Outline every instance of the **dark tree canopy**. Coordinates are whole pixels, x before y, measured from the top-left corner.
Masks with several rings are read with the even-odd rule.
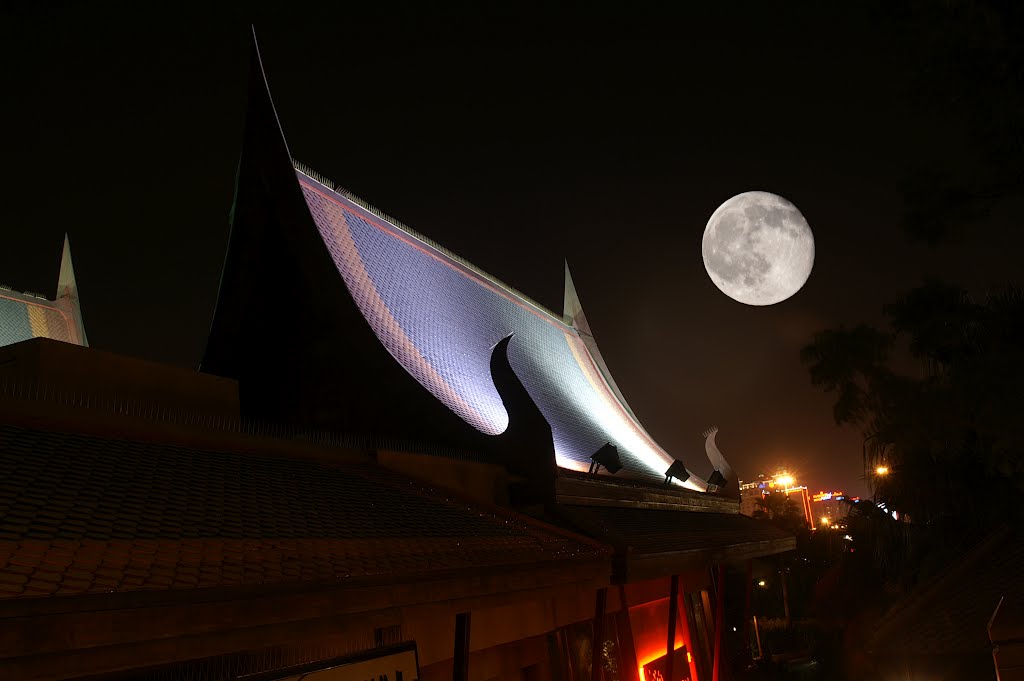
[[[1021,416],[1024,377],[1024,293],[1010,286],[976,300],[956,286],[934,282],[915,289],[884,309],[891,328],[883,330],[864,325],[822,331],[802,350],[801,359],[808,368],[812,383],[835,395],[834,416],[837,423],[860,427],[865,437],[865,470],[868,475],[880,464],[889,468],[886,476],[873,476],[878,500],[919,524],[944,523],[955,517],[957,526],[984,526],[999,519],[1009,505],[1005,495],[1024,492],[1024,431]],[[916,370],[899,372],[894,368],[894,349],[906,345]]]

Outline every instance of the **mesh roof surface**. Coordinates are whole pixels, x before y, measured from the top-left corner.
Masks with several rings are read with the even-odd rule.
[[[414,378],[456,414],[484,434],[500,434],[508,425],[508,415],[492,381],[489,368],[492,347],[502,339],[514,333],[508,352],[512,367],[551,426],[558,465],[575,470],[587,470],[592,454],[608,442],[617,446],[626,474],[660,480],[673,459],[648,435],[608,383],[577,329],[425,240],[381,218],[301,172],[296,173],[311,214],[336,267],[362,313],[384,347]]]
[[[450,569],[513,566],[553,560],[594,559],[605,554],[598,546],[509,513],[489,512],[439,497],[423,487],[370,464],[334,465],[277,457],[193,449],[0,425],[0,598],[81,593],[267,584],[300,581],[334,581],[374,574],[412,575]]]
[[[43,337],[66,342],[75,342],[68,313],[60,308],[57,303],[0,289],[0,346],[8,345],[38,337]]]

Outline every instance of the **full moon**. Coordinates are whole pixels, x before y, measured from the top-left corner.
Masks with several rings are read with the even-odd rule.
[[[712,215],[703,234],[702,251],[705,267],[711,279],[720,290],[738,302],[758,306],[772,305],[791,297],[805,284],[812,270],[815,252],[813,235],[806,220],[794,205],[782,197],[770,193],[757,191],[739,194],[726,201]]]

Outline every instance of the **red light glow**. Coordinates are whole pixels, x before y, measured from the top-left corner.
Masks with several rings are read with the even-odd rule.
[[[669,604],[669,599],[665,598],[629,608],[630,619],[638,665],[638,680],[643,681],[667,681],[657,669],[652,672],[660,678],[649,678],[643,667],[666,656],[666,646]],[[685,617],[680,609],[675,631],[674,650],[686,647],[689,666],[689,679],[697,680],[696,672],[689,649],[690,634]]]

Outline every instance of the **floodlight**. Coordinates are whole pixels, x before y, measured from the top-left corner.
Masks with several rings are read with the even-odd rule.
[[[673,462],[666,472],[665,484],[669,485],[673,479],[677,479],[684,484],[691,476],[682,462],[678,460],[673,460]]]
[[[712,472],[707,481],[709,485],[712,485],[719,489],[724,488],[728,484],[728,480],[724,477],[720,471],[716,469]]]
[[[602,465],[610,474],[615,474],[623,467],[619,458],[618,452],[616,447],[610,443],[606,443],[590,457],[592,462],[589,473],[598,473]]]

